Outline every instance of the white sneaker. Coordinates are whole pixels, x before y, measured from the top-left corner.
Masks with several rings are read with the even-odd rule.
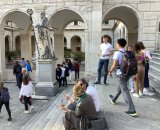
[[[31,112],[29,110],[25,110],[24,112],[25,114],[29,114]]]
[[[134,88],[131,88],[131,91],[129,92],[134,93]]]
[[[135,93],[133,93],[133,96],[139,98],[140,97],[139,94]]]
[[[155,93],[149,91],[148,89],[144,88],[143,90],[143,94],[151,96],[153,96]]]
[[[34,110],[34,108],[31,104],[30,109],[30,111]]]
[[[139,96],[143,96],[143,92],[139,91]]]

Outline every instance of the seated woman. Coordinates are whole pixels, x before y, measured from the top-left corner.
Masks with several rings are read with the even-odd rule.
[[[76,99],[78,99],[76,103],[76,107],[75,111],[68,109],[65,105],[61,105],[62,110],[66,111],[64,118],[64,124],[65,130],[78,130],[80,129],[80,121],[85,122],[81,120],[81,117],[84,115],[90,119],[95,118],[97,115],[96,110],[92,97],[89,95],[87,95],[82,87],[83,86],[76,84],[73,88],[73,94]],[[81,128],[81,129],[86,130],[82,128]],[[82,119],[84,119],[83,117]]]

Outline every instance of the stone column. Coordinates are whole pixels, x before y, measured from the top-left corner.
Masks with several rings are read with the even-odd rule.
[[[31,47],[32,49],[31,43],[30,39],[31,40],[29,37],[31,36],[26,33],[22,32],[20,33],[21,47],[21,57],[23,57],[23,58],[31,60],[32,56],[32,52],[31,49],[32,51]]]
[[[83,34],[81,37],[81,51],[84,52],[85,52],[85,38]]]
[[[4,34],[4,30],[0,30],[0,42],[1,40],[0,45],[0,80],[6,80],[7,78],[6,64],[5,57],[5,45]]]
[[[56,62],[56,64],[61,64],[64,60],[64,38],[63,40],[64,36],[63,34],[54,34],[54,40],[55,52],[56,58],[58,58]]]
[[[102,13],[101,6],[102,6],[100,3],[99,5],[95,5],[95,11],[92,10],[92,8],[88,10],[88,30],[85,31],[85,59],[86,57],[85,62],[85,69],[87,73],[97,73],[98,61],[99,58],[97,54],[100,50],[101,37],[102,27]],[[94,56],[94,60],[93,58]]]
[[[69,36],[66,37],[67,41],[67,49],[71,49],[71,37]]]

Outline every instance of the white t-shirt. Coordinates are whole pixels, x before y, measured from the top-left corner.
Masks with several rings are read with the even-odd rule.
[[[142,50],[142,51],[144,54],[144,56],[149,58],[150,61],[152,58],[149,51],[147,50]]]
[[[65,70],[67,70],[63,67],[61,67],[62,73],[61,72],[61,77],[65,77]]]
[[[102,43],[100,46],[100,48],[102,52],[100,53],[105,54],[109,54],[111,50],[112,52],[113,50],[113,48],[111,44],[110,43],[104,44],[106,43]],[[109,56],[103,56],[105,57],[101,56],[100,59],[109,59]]]
[[[126,51],[124,49],[120,49],[120,50],[115,52],[113,56],[113,60],[118,60],[118,62],[120,65],[123,57],[123,53],[121,53]],[[119,70],[121,69],[117,69],[117,75],[119,75],[123,73]],[[120,52],[121,51],[123,52]]]
[[[86,93],[90,95],[93,99],[96,109],[97,112],[99,112],[100,106],[100,101],[96,90],[93,86],[89,85],[86,90]]]
[[[32,94],[32,89],[33,85],[31,81],[30,80],[28,85],[24,85],[22,82],[22,84],[19,95],[20,97],[23,96],[30,97]]]

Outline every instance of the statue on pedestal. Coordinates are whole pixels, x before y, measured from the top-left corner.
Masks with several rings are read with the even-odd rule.
[[[45,12],[41,12],[40,16],[41,20],[40,18],[40,23],[36,25],[36,27],[38,30],[38,48],[40,59],[54,59],[55,57],[55,56],[52,45],[51,46],[50,32],[49,34],[50,30],[49,30],[50,28],[48,22],[48,20],[45,15]]]

